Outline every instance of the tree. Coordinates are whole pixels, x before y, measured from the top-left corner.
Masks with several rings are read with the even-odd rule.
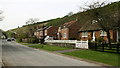
[[[38,21],[40,20],[36,18],[31,18],[27,20],[29,21],[26,22],[26,25],[33,24],[37,22]]]
[[[73,12],[69,12],[68,15],[68,16],[72,16],[73,14]]]
[[[93,2],[92,4],[86,4],[85,7],[82,8],[84,12],[85,11],[90,10],[90,16],[94,21],[95,19],[95,22],[99,24],[104,31],[106,31],[108,40],[108,44],[111,49],[110,43],[111,44],[110,36],[110,32],[109,31],[110,27],[106,27],[103,23],[111,22],[112,18],[106,14],[104,13],[106,12],[103,13],[104,10],[100,11],[101,10],[99,9],[108,4],[107,1],[95,1],[97,2]]]
[[[84,5],[84,7],[80,6],[80,11],[85,11],[94,9],[102,7],[108,4],[108,1],[106,0],[98,0],[100,1],[96,0],[98,1],[92,1],[92,3],[86,2]]]
[[[29,32],[28,33],[29,37],[32,37],[34,33],[34,32],[36,29],[36,27],[28,26],[27,27],[27,28]],[[28,25],[36,23],[36,22],[40,20],[37,18],[31,18],[27,20],[29,21],[26,22],[26,25]]]

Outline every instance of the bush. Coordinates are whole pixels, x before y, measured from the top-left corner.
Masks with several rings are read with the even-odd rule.
[[[31,43],[39,43],[39,39],[36,38],[36,37],[32,37],[30,38],[18,39],[18,42]]]
[[[96,40],[96,42],[100,43],[105,41],[103,37],[98,37]]]
[[[30,37],[32,38],[27,38],[27,43],[39,43],[39,39],[38,39],[35,37]]]
[[[18,42],[22,42],[22,39],[21,38],[17,38],[16,41]]]
[[[68,38],[71,40],[76,40],[76,38]]]

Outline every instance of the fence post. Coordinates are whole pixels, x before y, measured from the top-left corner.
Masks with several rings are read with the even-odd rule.
[[[119,53],[119,44],[117,44],[117,53]]]
[[[97,45],[95,42],[94,46],[95,44],[95,50],[97,50],[98,43]]]
[[[102,42],[101,46],[102,44],[102,51],[104,51],[104,44]]]

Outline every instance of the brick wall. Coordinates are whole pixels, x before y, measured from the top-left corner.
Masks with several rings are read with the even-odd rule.
[[[92,40],[93,33],[92,32],[88,32],[88,36],[86,37],[82,37],[82,32],[80,32],[79,36],[80,40],[86,41],[87,40]],[[115,39],[117,39],[116,35],[116,31],[110,30],[110,34],[111,42],[117,42],[117,40]],[[107,35],[105,36],[100,36],[101,31],[95,31],[95,38],[103,37],[103,39],[107,42],[108,42]]]
[[[65,28],[61,29],[61,32],[60,32],[62,36],[61,39],[62,40],[68,40],[69,38],[69,28]],[[64,36],[65,35],[67,36]]]

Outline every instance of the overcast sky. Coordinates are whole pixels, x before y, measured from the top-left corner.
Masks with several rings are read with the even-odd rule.
[[[48,20],[51,19],[65,16],[66,15],[70,12],[74,12],[75,13],[79,11],[79,7],[83,5],[83,4],[87,2],[91,2],[94,0],[0,0],[0,10],[2,10],[5,12],[2,15],[5,17],[3,21],[0,21],[0,29],[7,30],[11,29],[16,28],[19,26],[25,25],[25,22],[30,18],[39,18],[40,21]],[[117,0],[110,0],[113,1],[119,1]]]

